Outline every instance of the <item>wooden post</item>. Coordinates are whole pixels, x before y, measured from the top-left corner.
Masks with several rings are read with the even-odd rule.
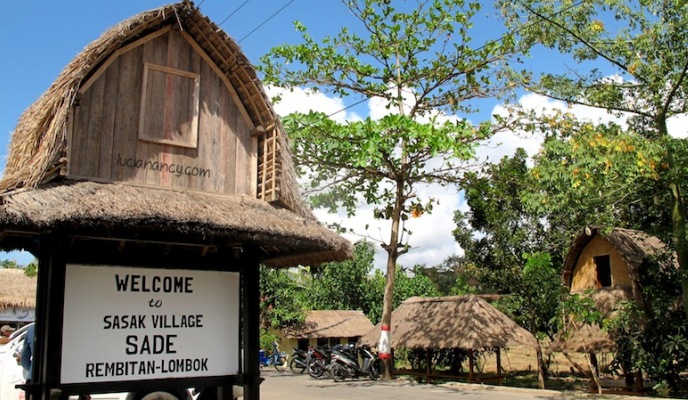
[[[32,385],[30,397],[31,400],[51,400],[50,387],[58,384],[60,379],[59,375],[61,364],[59,357],[62,340],[62,308],[64,296],[65,262],[62,253],[64,248],[62,240],[66,236],[53,232],[41,235],[39,248],[36,317],[34,333],[35,339],[31,381]],[[26,340],[34,340],[32,337]]]
[[[259,292],[259,272],[260,262],[255,249],[246,249],[242,260],[243,267],[241,276],[243,285],[242,314],[242,320],[243,324],[242,331],[242,348],[244,351],[244,394],[244,400],[259,400],[260,396],[259,391],[259,386],[262,380],[260,377],[259,355],[260,345],[259,310],[260,295]]]
[[[426,381],[427,383],[431,383],[432,362],[432,354],[433,350],[429,348],[427,349],[426,350]]]
[[[497,370],[497,375],[499,375],[502,373],[501,360],[501,350],[500,348],[496,348],[495,352],[496,356]]]
[[[473,358],[474,352],[473,348],[468,350],[469,368],[469,382],[473,382],[474,378],[474,360]]]

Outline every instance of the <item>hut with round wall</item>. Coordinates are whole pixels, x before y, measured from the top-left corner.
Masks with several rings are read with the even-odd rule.
[[[32,383],[26,387],[33,398],[47,399],[51,390],[66,393],[135,391],[162,386],[174,394],[187,387],[221,388],[243,385],[248,399],[258,398],[259,377],[258,354],[258,264],[276,268],[344,260],[351,256],[351,244],[318,222],[299,194],[286,135],[254,69],[235,41],[188,1],[140,13],[111,28],[84,49],[65,68],[45,93],[23,113],[12,135],[5,171],[0,184],[0,249],[7,251],[22,249],[31,252],[39,261],[35,361]],[[96,354],[105,351],[142,353],[147,335],[132,338],[125,329],[113,329],[113,318],[128,311],[150,328],[154,310],[173,322],[190,303],[205,309],[187,312],[206,317],[175,333],[176,348],[167,343],[168,352],[200,346],[194,339],[219,320],[226,323],[208,334],[225,330],[228,337],[207,337],[207,346],[233,344],[214,353],[231,361],[216,368],[210,353],[206,371],[178,371],[166,374],[157,369],[152,374],[100,377],[87,367],[101,364],[67,356],[70,343],[81,340]],[[119,311],[106,308],[117,303],[121,291],[131,304],[122,303]],[[109,345],[99,347],[94,341],[100,336],[111,338]],[[234,286],[215,288],[224,278]],[[83,326],[85,334],[66,323]],[[88,352],[77,347],[76,351],[85,358]],[[111,288],[114,292],[109,300],[105,293]],[[234,308],[231,318],[223,313]],[[91,308],[78,308],[84,302]]]
[[[639,273],[651,257],[669,257],[667,262],[660,263],[671,268],[677,268],[676,260],[670,249],[658,238],[641,231],[623,228],[614,228],[607,231],[599,227],[586,226],[573,240],[564,262],[563,279],[572,294],[589,295],[605,318],[613,318],[622,302],[633,301],[643,305],[642,291],[638,283]],[[636,393],[645,390],[640,372],[625,371],[626,379],[622,382],[599,382],[598,354],[614,353],[617,345],[607,332],[597,325],[585,324],[571,319],[560,337],[552,345],[548,351],[585,353],[590,361],[590,370],[600,392],[604,390],[603,384],[612,385],[608,388],[614,392],[625,391]]]
[[[413,297],[406,300],[392,312],[392,336],[390,345],[393,350],[402,348],[411,349],[424,349],[426,355],[425,370],[409,370],[395,369],[393,373],[397,375],[414,375],[423,377],[429,381],[433,379],[456,379],[465,378],[470,382],[503,381],[500,349],[517,346],[537,347],[537,342],[534,336],[480,297],[475,295],[465,295],[430,298]],[[432,362],[434,350],[465,350],[468,355],[468,373],[464,376],[435,369]],[[496,355],[496,375],[480,374],[475,371],[474,353],[483,350],[494,350]],[[378,326],[361,338],[360,343],[375,346],[378,340],[380,326]]]

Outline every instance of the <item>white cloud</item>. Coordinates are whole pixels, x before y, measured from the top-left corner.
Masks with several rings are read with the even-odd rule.
[[[291,90],[269,86],[265,88],[267,93],[271,97],[280,96],[282,100],[273,106],[278,115],[285,116],[294,112],[301,112],[306,113],[311,110],[324,113],[331,116],[334,121],[341,123],[348,121],[363,120],[358,114],[347,111],[344,102],[341,98],[337,98],[329,97],[323,93],[319,92],[313,92],[298,88]]]
[[[432,185],[417,188],[418,198],[425,199],[432,197],[440,202],[435,205],[432,213],[409,219],[406,224],[406,228],[413,232],[409,242],[412,247],[408,253],[399,258],[398,264],[408,268],[420,263],[429,266],[435,266],[451,255],[462,254],[462,250],[452,237],[452,230],[456,227],[452,217],[457,209],[467,211],[467,205],[455,188]],[[331,214],[324,210],[313,210],[319,220],[326,223],[339,223],[354,230],[355,234],[348,233],[343,235],[353,242],[360,240],[366,235],[376,240],[376,248],[375,267],[385,271],[387,255],[379,245],[381,241],[388,242],[390,234],[390,222],[373,219],[373,206],[363,205],[357,211],[356,216],[349,218],[342,212],[338,214]],[[281,94],[283,100],[275,106],[277,113],[283,115],[296,111],[306,112],[310,110],[322,111],[341,123],[347,121],[364,119],[359,115],[349,111],[337,112],[347,108],[342,99],[329,97],[322,93],[308,93],[300,88],[289,91],[266,88],[270,96]],[[531,157],[538,152],[542,142],[542,137],[516,132],[500,132],[478,149],[478,155],[483,159],[488,156],[490,161],[496,162],[506,155],[513,155],[516,147],[523,147]],[[528,110],[533,110],[540,113],[547,113],[553,110],[567,111],[581,118],[596,122],[614,121],[623,125],[626,119],[615,117],[604,110],[576,105],[568,106],[565,103],[534,94],[526,94],[519,99],[519,103]],[[378,119],[397,110],[387,110],[382,99],[374,98],[368,101],[368,107],[371,118]],[[687,137],[685,116],[672,118],[669,122],[670,133],[678,137]],[[506,108],[502,105],[497,105],[491,114],[506,114]],[[457,118],[438,114],[438,119],[444,120]],[[408,99],[413,97],[407,94],[406,107],[411,104]]]

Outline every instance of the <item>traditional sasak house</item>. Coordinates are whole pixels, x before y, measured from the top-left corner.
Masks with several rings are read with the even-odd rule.
[[[639,280],[639,274],[651,258],[669,257],[669,262],[662,264],[675,267],[675,258],[668,247],[658,238],[636,230],[621,228],[614,228],[606,232],[601,228],[589,226],[584,228],[574,239],[564,262],[563,275],[564,281],[571,293],[589,296],[594,300],[597,309],[607,318],[613,318],[622,304],[629,301],[636,302],[642,306],[643,300]],[[588,354],[594,369],[598,368],[596,354],[615,352],[616,344],[609,334],[599,326],[580,323],[574,317],[569,322],[568,326],[559,339],[552,344],[550,351],[577,352]],[[635,379],[634,389],[642,389],[641,379]],[[628,373],[627,383],[633,382]]]
[[[254,69],[235,41],[188,1],[141,13],[111,28],[74,58],[45,93],[23,113],[12,135],[5,171],[0,184],[0,250],[25,249],[37,257],[39,265],[36,350],[32,394],[46,398],[51,389],[69,393],[115,390],[133,391],[159,383],[168,388],[244,385],[247,399],[258,397],[258,263],[276,268],[344,260],[351,256],[351,244],[319,223],[299,195],[287,137]],[[79,333],[61,325],[69,310],[65,281],[81,282],[69,273],[70,265],[121,266],[160,269],[232,271],[239,275],[241,302],[234,335],[241,338],[236,371],[229,376],[197,377],[136,382],[139,378],[118,378],[119,383],[65,384],[65,365],[59,371],[62,339]],[[159,276],[132,275],[130,291],[145,291],[140,282],[162,282]],[[88,332],[89,338],[98,337],[98,332]]]

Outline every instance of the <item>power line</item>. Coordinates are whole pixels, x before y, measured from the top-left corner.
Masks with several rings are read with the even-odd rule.
[[[233,11],[224,19],[217,25],[220,26],[223,24],[237,12],[245,5],[251,0],[246,0]]]
[[[490,41],[475,49],[476,52],[481,50],[488,46],[499,42],[505,39],[507,36],[515,34],[527,29],[537,24],[537,22],[533,22],[516,29],[508,32],[502,35],[498,38]],[[368,100],[370,98],[366,97],[350,105],[329,114],[325,118],[329,118],[341,112],[343,112]],[[551,18],[555,17],[560,14],[582,5],[587,0],[580,0],[580,1],[557,11],[549,17]],[[302,126],[300,129],[304,129],[315,124],[315,121],[314,123]],[[392,90],[400,86],[398,85],[388,88]],[[416,79],[423,77],[419,75],[413,78]]]
[[[245,39],[255,32],[264,25],[270,20],[281,12],[287,7],[295,1],[291,0],[287,3],[281,8],[274,13],[264,21],[251,31],[239,40],[238,41],[237,43],[240,43]]]

